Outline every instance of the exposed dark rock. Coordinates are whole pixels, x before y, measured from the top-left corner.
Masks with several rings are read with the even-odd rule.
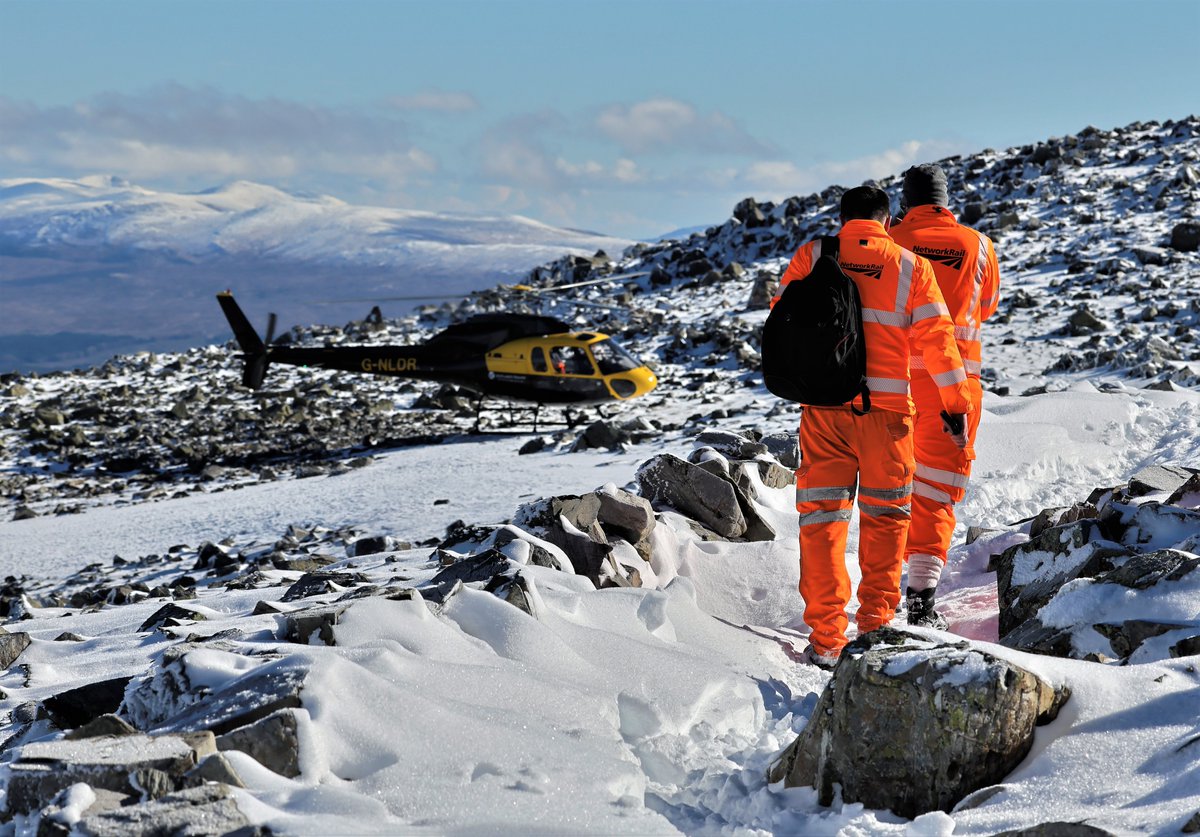
[[[808,786],[816,788],[822,805],[832,805],[839,785],[842,801],[862,803],[869,808],[887,809],[909,819],[934,810],[950,811],[966,795],[1000,781],[1026,757],[1032,745],[1035,725],[1051,721],[1069,696],[1031,673],[965,644],[938,644],[885,627],[860,638],[846,648],[805,729],[770,768],[769,781],[784,780],[787,787]]]
[[[1117,837],[1112,832],[1081,822],[1055,821],[1015,830],[1010,830],[997,833],[992,837]]]
[[[116,736],[137,734],[137,730],[115,714],[102,714],[68,733],[63,737],[67,740],[72,740],[105,736]]]
[[[172,627],[181,625],[187,622],[200,621],[206,620],[206,616],[193,610],[181,607],[172,603],[163,606],[148,618],[139,628],[140,632],[152,631],[163,626]]]
[[[6,670],[11,667],[31,643],[30,635],[24,632],[10,633],[0,627],[0,670]]]
[[[654,504],[673,508],[724,538],[747,540],[774,540],[775,533],[756,511],[749,499],[727,474],[719,476],[699,466],[669,454],[662,454],[643,463],[636,474],[640,493]]]
[[[608,563],[612,547],[599,521],[601,501],[597,492],[583,496],[569,495],[540,500],[518,507],[513,519],[514,525],[539,536],[563,550],[571,562],[576,574],[587,576],[598,588],[602,585],[601,577]]]
[[[1172,228],[1171,239],[1171,247],[1177,251],[1186,252],[1193,252],[1200,249],[1200,222],[1192,221],[1185,221],[1177,224]]]
[[[1127,492],[1129,496],[1138,497],[1153,493],[1164,492],[1171,494],[1179,490],[1191,479],[1198,476],[1187,469],[1165,465],[1153,465],[1139,471],[1129,482]]]
[[[125,690],[132,677],[124,676],[83,685],[57,694],[44,700],[43,704],[50,716],[61,729],[72,729],[83,726],[105,714],[116,713],[121,705]]]
[[[357,573],[327,572],[308,572],[290,586],[281,599],[284,603],[333,592],[340,592],[345,589],[366,581],[365,577]]]
[[[252,723],[233,730],[216,738],[217,748],[222,751],[237,750],[245,753],[275,773],[291,778],[300,775],[299,756],[299,742],[295,717],[290,710],[284,709]]]

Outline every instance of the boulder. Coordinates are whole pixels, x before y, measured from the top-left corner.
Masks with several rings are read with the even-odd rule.
[[[49,804],[60,791],[79,782],[134,797],[141,796],[132,774],[139,770],[150,769],[160,771],[170,777],[181,777],[198,763],[199,759],[216,751],[212,736],[140,735],[35,742],[23,745],[11,767],[6,802],[9,813],[31,813]]]
[[[116,713],[122,704],[126,688],[132,678],[124,676],[87,684],[58,693],[44,700],[43,704],[47,712],[56,725],[65,730],[83,727],[104,716]]]
[[[74,833],[87,837],[157,837],[161,835],[175,835],[185,837],[193,835],[234,834],[254,837],[270,833],[251,825],[241,812],[229,787],[221,784],[206,784],[172,793],[158,799],[139,804],[116,807],[93,815],[86,815],[75,827]]]
[[[237,728],[216,738],[217,748],[221,751],[235,750],[245,753],[275,773],[291,778],[300,775],[299,756],[299,742],[295,715],[291,710],[284,709],[248,725]]]
[[[771,782],[783,780],[787,787],[814,787],[822,805],[832,805],[840,787],[841,800],[887,810],[909,819],[937,810],[948,812],[969,793],[999,782],[1024,759],[1032,746],[1035,726],[1051,721],[1070,695],[1023,669],[964,643],[937,643],[888,627],[860,637],[845,649],[803,732],[773,763],[767,776]]]
[[[746,532],[747,524],[732,482],[715,475],[700,467],[669,454],[660,454],[642,464],[637,473],[637,480],[642,496],[656,504],[668,506],[695,520],[722,537],[737,538]]]
[[[6,670],[11,667],[31,643],[30,635],[24,632],[10,633],[0,627],[0,670]]]
[[[613,549],[599,521],[601,501],[597,492],[583,496],[567,495],[539,500],[520,506],[514,515],[513,525],[537,535],[562,550],[570,560],[576,574],[586,576],[599,588],[602,584],[601,577],[611,565],[608,559]]]
[[[1170,246],[1177,251],[1186,252],[1193,252],[1200,249],[1200,222],[1194,221],[1185,221],[1177,224],[1172,228]]]

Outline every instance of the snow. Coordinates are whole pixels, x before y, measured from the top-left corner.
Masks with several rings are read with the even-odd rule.
[[[840,800],[822,808],[814,791],[766,784],[766,767],[806,724],[830,675],[797,659],[806,642],[799,595],[797,530],[792,489],[767,489],[751,475],[759,512],[778,535],[764,543],[703,542],[678,513],[661,513],[642,587],[595,590],[585,578],[528,564],[529,544],[515,540],[501,549],[524,566],[534,617],[482,590],[464,588],[436,613],[422,600],[359,599],[333,628],[336,645],[280,643],[275,615],[251,616],[259,602],[278,600],[287,586],[245,590],[201,587],[190,607],[208,617],[177,632],[210,636],[235,627],[241,634],[187,655],[188,676],[196,687],[217,690],[259,665],[293,665],[308,672],[298,714],[301,774],[287,780],[236,751],[228,758],[248,786],[235,797],[249,819],[285,834],[594,833],[598,834],[899,835],[993,834],[1054,821],[1085,823],[1118,834],[1177,833],[1200,808],[1200,677],[1195,658],[1163,659],[1169,635],[1149,639],[1126,667],[1026,654],[998,645],[995,577],[985,570],[990,556],[1029,538],[1022,519],[1127,480],[1147,464],[1200,465],[1200,393],[1145,390],[1102,369],[1051,376],[1046,367],[1082,343],[1049,337],[1022,312],[987,332],[987,362],[1013,394],[986,393],[973,479],[958,510],[959,526],[938,597],[951,633],[923,632],[931,639],[969,640],[968,664],[947,672],[941,685],[955,687],[982,673],[984,653],[1012,662],[1072,693],[1056,720],[1036,731],[1032,752],[1003,783],[970,795],[954,810],[907,819]],[[95,504],[77,514],[0,522],[0,560],[6,573],[61,577],[89,563],[166,552],[171,545],[232,537],[234,545],[270,544],[291,526],[350,527],[412,543],[442,534],[450,522],[503,524],[524,501],[629,485],[640,462],[660,452],[686,456],[699,429],[795,431],[796,411],[778,407],[753,377],[742,377],[735,390],[684,389],[686,360],[663,363],[663,387],[628,411],[660,418],[676,428],[624,452],[553,452],[517,457],[520,438],[487,435],[379,453],[369,467],[340,474],[202,491],[155,502]],[[44,608],[17,626],[34,640],[16,667],[0,674],[0,713],[97,679],[142,675],[177,640],[167,633],[137,631],[162,600],[91,609]],[[1074,582],[1039,615],[1052,626],[1121,619],[1195,620],[1200,583],[1186,580],[1141,591],[1082,580]],[[227,243],[264,240],[254,208],[274,198],[252,184],[236,184],[218,192],[188,197],[178,216],[202,232],[208,214],[234,209],[246,216],[229,230]],[[421,584],[439,570],[427,547],[341,559],[328,569],[361,573],[374,583]],[[103,215],[102,192],[125,190],[133,200],[162,200],[121,182],[1,183],[6,201],[93,200]],[[678,294],[684,318],[739,309],[750,280]],[[1009,284],[1053,298],[1068,274],[1063,264],[1006,273]],[[1057,244],[1022,234],[1011,246],[1030,261]],[[1146,532],[1153,543],[1188,548],[1176,526]],[[89,803],[84,789],[71,789],[62,819],[70,822]],[[1099,316],[1116,324],[1118,303],[1098,294],[1090,300]],[[344,210],[324,200],[305,199],[306,218]],[[888,666],[897,675],[919,658],[901,653]],[[272,581],[293,582],[300,572],[265,569]],[[965,545],[969,525],[994,530]],[[91,236],[87,224],[52,234]],[[20,833],[26,822],[0,826],[0,835]],[[1125,173],[1133,179],[1149,170],[1151,159]],[[66,630],[84,637],[82,642],[54,641]],[[638,566],[639,556],[622,548],[621,562]],[[1147,220],[1130,222],[1151,241]],[[1104,252],[1123,252],[1119,242],[1102,242]],[[166,709],[150,701],[147,718]],[[858,543],[855,516],[848,546]],[[130,240],[151,240],[143,227]]]
[[[1072,697],[1058,721],[1038,731],[1034,752],[992,797],[975,807],[909,821],[847,803],[821,809],[811,792],[766,785],[765,766],[805,722],[828,675],[793,661],[805,642],[795,584],[797,557],[789,491],[760,489],[760,513],[781,531],[778,540],[760,544],[704,543],[669,513],[654,531],[656,589],[595,590],[578,576],[527,565],[537,619],[484,592],[465,588],[438,617],[420,600],[355,602],[335,629],[337,646],[287,646],[289,654],[312,663],[301,710],[301,777],[285,780],[238,756],[232,760],[249,786],[238,798],[243,812],[283,833],[322,834],[340,830],[351,816],[357,833],[502,832],[852,834],[984,834],[1050,820],[1082,820],[1121,833],[1175,827],[1200,807],[1200,787],[1186,781],[1192,761],[1178,749],[1195,734],[1200,675],[1184,660],[1116,668],[1028,655],[981,641],[975,646],[1071,687]],[[388,452],[372,467],[336,476],[279,482],[155,503],[91,508],[82,515],[0,523],[0,554],[57,574],[114,552],[133,555],[218,532],[249,538],[275,538],[288,523],[365,523],[403,539],[435,531],[454,518],[501,522],[525,498],[625,485],[646,451],[514,457],[512,438]],[[1083,389],[1026,398],[990,398],[980,437],[981,470],[962,508],[971,522],[993,524],[1096,483],[1117,481],[1184,430],[1200,438],[1195,396],[1181,393],[1097,393]],[[22,624],[32,635],[27,686],[12,672],[0,677],[0,686],[30,701],[76,681],[139,672],[169,643],[161,633],[130,642],[158,602],[146,602]],[[942,594],[953,629],[975,617],[982,551],[1000,549],[1014,534],[955,549]],[[207,635],[231,626],[273,629],[273,617],[246,617],[256,602],[285,588],[203,594],[191,605],[210,614],[197,628]],[[247,657],[208,649],[188,656],[189,678],[213,689],[247,670]],[[1078,583],[1056,607],[1101,614],[1123,587]],[[340,564],[370,575],[406,566],[418,572],[425,553],[417,549],[389,565],[376,555]],[[1193,614],[1200,590],[1176,587],[1153,605]],[[454,488],[465,474],[480,474],[469,496]],[[49,641],[66,629],[86,637],[82,644]],[[431,505],[438,497],[454,497],[452,508]],[[947,674],[951,687],[972,670]]]

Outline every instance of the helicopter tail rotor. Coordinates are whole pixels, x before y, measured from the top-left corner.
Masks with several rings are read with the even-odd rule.
[[[216,294],[218,301],[234,333],[235,338],[242,351],[244,364],[242,385],[252,389],[258,389],[262,385],[268,365],[267,346],[255,331],[229,291]],[[275,315],[271,314],[268,331],[268,341],[272,338],[275,324]]]

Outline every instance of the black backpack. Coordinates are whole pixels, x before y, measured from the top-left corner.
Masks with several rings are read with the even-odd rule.
[[[837,237],[822,237],[820,256],[806,278],[788,283],[764,324],[761,342],[762,369],[766,388],[782,399],[817,406],[840,406],[861,395],[863,409],[852,408],[860,415],[870,411],[870,395],[866,380],[866,350],[860,296],[855,282],[843,272],[838,262],[839,242]]]

